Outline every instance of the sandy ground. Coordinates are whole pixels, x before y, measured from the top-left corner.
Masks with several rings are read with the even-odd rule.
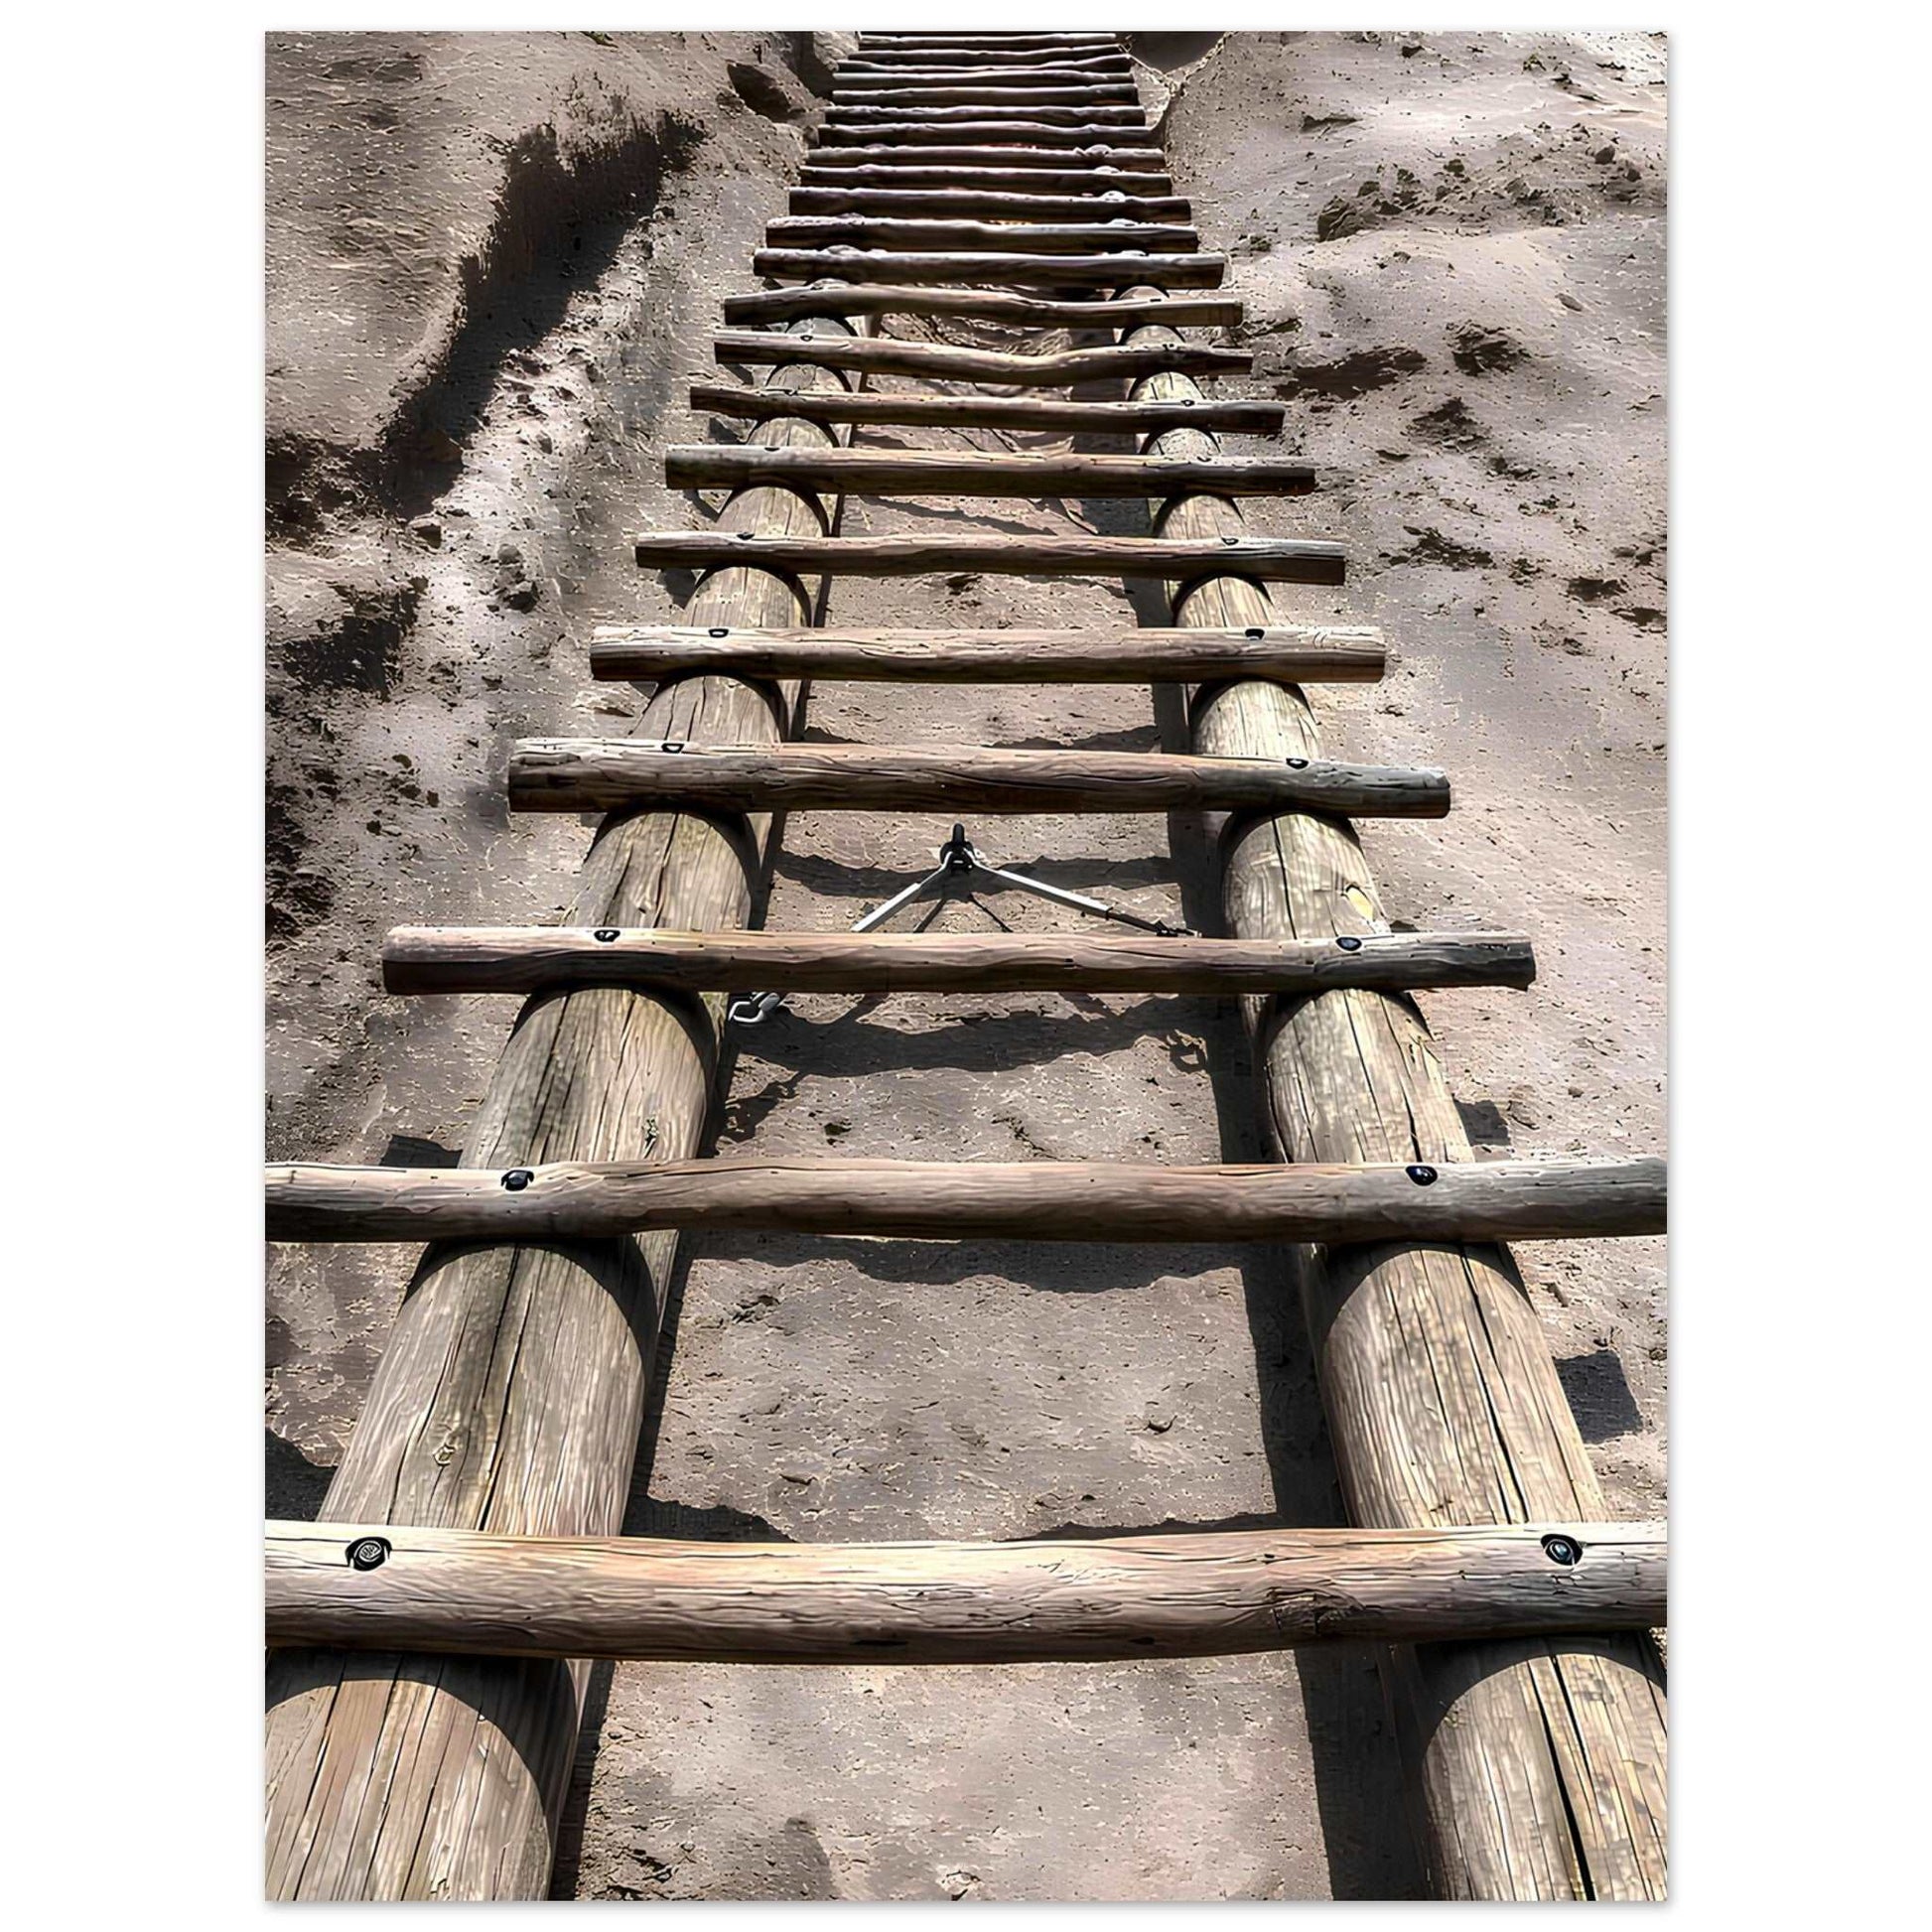
[[[271,47],[270,412],[270,1154],[350,1160],[447,1161],[485,1083],[511,1004],[383,998],[375,950],[390,922],[546,920],[561,912],[585,828],[502,810],[503,750],[523,733],[621,733],[638,694],[588,683],[582,652],[594,621],[672,617],[684,585],[635,572],[621,533],[703,514],[661,486],[662,445],[709,433],[676,400],[802,152],[801,126],[832,36],[285,37]],[[1659,1152],[1664,1143],[1664,44],[1647,34],[1149,37],[1142,79],[1206,245],[1232,251],[1261,392],[1291,399],[1290,441],[1324,467],[1316,496],[1250,508],[1253,529],[1344,538],[1350,590],[1277,595],[1285,612],[1352,614],[1388,627],[1397,661],[1385,685],[1316,699],[1337,755],[1448,765],[1458,794],[1447,823],[1367,828],[1384,895],[1416,926],[1517,926],[1535,935],[1542,975],[1533,993],[1424,996],[1474,1139],[1488,1152]],[[869,1672],[628,1667],[597,1674],[557,1893],[580,1897],[1127,1898],[1408,1896],[1418,1889],[1370,1656],[1333,1651],[1138,1667]],[[1335,1520],[1339,1507],[1300,1319],[1279,1259],[1259,1250],[799,1242],[774,1235],[692,1246],[628,1528],[820,1540]],[[958,1158],[1247,1159],[1259,1152],[1246,1048],[1234,1008],[1191,1000],[1011,997],[946,1001],[807,999],[739,1041],[718,1144]],[[1662,1508],[1667,1325],[1660,1242],[1526,1247],[1524,1272],[1614,1509]],[[406,1253],[283,1252],[269,1282],[268,1505],[310,1514],[352,1424],[409,1270]],[[824,686],[811,696],[812,736],[1153,749],[1182,742],[1172,693]],[[1035,818],[971,827],[988,851],[1066,885],[1205,924],[1213,899],[1198,822]],[[767,911],[772,926],[840,928],[929,863],[940,821],[801,813],[787,826]],[[828,616],[852,623],[1089,623],[1155,614],[1117,584],[979,579],[837,584]],[[846,530],[1145,528],[1139,504],[852,502]],[[941,911],[946,923],[1049,929],[1074,916],[1008,893]]]

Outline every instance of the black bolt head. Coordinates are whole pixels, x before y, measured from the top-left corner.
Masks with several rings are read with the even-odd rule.
[[[1307,767],[1310,761],[1308,759],[1299,757],[1290,757],[1285,759],[1286,764],[1293,769],[1303,769]]]
[[[1435,1167],[1424,1164],[1414,1164],[1406,1167],[1405,1171],[1408,1176],[1418,1185],[1425,1186],[1432,1184],[1438,1179],[1438,1172]]]
[[[359,1572],[367,1572],[381,1567],[391,1552],[392,1545],[385,1539],[378,1537],[366,1537],[355,1540],[346,1547],[346,1559],[349,1567]]]
[[[713,626],[709,628],[708,634],[714,638],[723,638],[730,634],[728,626]]]
[[[1545,1553],[1553,1563],[1565,1567],[1574,1567],[1580,1563],[1584,1554],[1583,1547],[1576,1539],[1560,1534],[1548,1534],[1541,1539]]]
[[[534,1176],[532,1170],[521,1168],[506,1172],[501,1178],[501,1184],[507,1191],[521,1191],[533,1182]]]
[[[1358,952],[1362,946],[1362,941],[1359,937],[1351,935],[1339,935],[1336,939],[1337,947],[1346,952]]]
[[[593,935],[595,940],[605,943],[615,942],[621,936],[620,929],[606,927],[596,929]]]
[[[1264,638],[1266,633],[1264,628],[1260,626],[1248,626],[1244,633],[1246,638],[1252,640],[1260,640]]]

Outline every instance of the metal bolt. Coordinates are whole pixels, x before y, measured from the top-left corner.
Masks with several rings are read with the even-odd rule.
[[[1548,1534],[1541,1539],[1544,1551],[1552,1562],[1562,1567],[1574,1567],[1580,1563],[1584,1554],[1583,1547],[1576,1539],[1562,1534]]]
[[[1425,1186],[1432,1184],[1438,1179],[1438,1172],[1436,1168],[1425,1164],[1414,1164],[1408,1166],[1405,1171],[1409,1177],[1418,1185]]]
[[[1240,542],[1240,538],[1235,535],[1224,535],[1220,539],[1224,545],[1232,546],[1236,545]]]
[[[508,1191],[519,1191],[527,1187],[535,1177],[533,1172],[528,1169],[515,1169],[505,1173],[501,1178],[501,1185]]]
[[[1337,947],[1346,952],[1358,952],[1362,946],[1362,941],[1359,937],[1351,935],[1338,935],[1336,939]]]
[[[1309,764],[1310,760],[1306,758],[1296,757],[1289,757],[1284,760],[1288,767],[1294,769],[1305,769]]]
[[[606,927],[595,929],[593,936],[596,941],[604,943],[614,942],[620,938],[620,929]]]
[[[346,1561],[351,1568],[359,1572],[367,1572],[381,1567],[391,1553],[392,1546],[386,1539],[372,1536],[357,1539],[346,1547]]]
[[[722,638],[730,635],[729,626],[713,626],[709,628],[708,634],[714,638]]]

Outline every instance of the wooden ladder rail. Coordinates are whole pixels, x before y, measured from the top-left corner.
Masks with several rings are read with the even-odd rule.
[[[433,1247],[420,1265],[319,1516],[331,1520],[538,1535],[608,1535],[621,1528],[677,1235],[670,1231],[600,1243]],[[268,1668],[266,1893],[275,1899],[541,1898],[547,1890],[589,1671],[584,1661],[274,1650]],[[638,1158],[650,1137],[673,1156],[694,1153],[711,1098],[723,1002],[605,987],[533,996],[509,1036],[463,1152],[463,1165]],[[745,924],[770,822],[650,810],[614,815],[600,827],[579,876],[572,916],[593,923]],[[649,734],[772,742],[795,723],[799,688],[704,674],[660,688],[636,728]],[[813,615],[788,579],[753,566],[714,573],[690,605],[693,621],[743,626],[806,624]],[[741,493],[725,512],[725,526],[775,534],[831,527],[838,506],[781,486]],[[757,432],[774,447],[826,447],[835,433],[780,414]],[[788,391],[842,385],[836,374],[780,366],[765,386]]]
[[[1667,1732],[1661,1660],[1646,1634],[1608,1634],[1391,1648],[1384,1672],[1421,1817],[1431,1883],[1444,1896],[1481,1899],[1651,1899],[1665,1896]],[[1345,1502],[1357,1526],[1394,1529],[1606,1514],[1604,1500],[1536,1314],[1506,1248],[1397,1244],[1308,1253],[1300,1274]],[[1245,1002],[1256,1028],[1268,1130],[1282,1160],[1463,1163],[1474,1157],[1421,1015],[1409,998],[1352,989],[1290,1002]],[[1377,889],[1353,828],[1344,819],[1290,810],[1246,817],[1230,825],[1221,850],[1223,916],[1231,936],[1315,938],[1387,928]],[[1313,709],[1296,685],[1239,679],[1194,694],[1191,749],[1207,756],[1321,757]],[[1283,621],[1264,586],[1232,576],[1169,587],[1174,624],[1223,628]],[[1231,500],[1200,494],[1168,501],[1156,527],[1173,536],[1240,536],[1244,517]],[[1211,460],[1220,449],[1213,435],[1184,429],[1150,438],[1150,453]],[[1141,380],[1135,396],[1180,399],[1201,393],[1185,374]],[[1126,334],[1131,343],[1178,342],[1174,332],[1151,323]],[[1161,292],[1145,286],[1119,294],[1153,300]]]

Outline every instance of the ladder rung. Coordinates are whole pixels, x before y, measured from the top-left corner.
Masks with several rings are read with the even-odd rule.
[[[855,215],[801,215],[775,218],[767,226],[767,245],[791,247],[851,246],[892,251],[1000,251],[1061,255],[1134,248],[1185,253],[1199,250],[1199,236],[1190,225],[1117,220],[1044,224],[999,224],[963,219]]]
[[[270,1645],[345,1646],[386,1651],[756,1664],[982,1664],[1242,1654],[1342,1638],[1408,1643],[1660,1626],[1667,1618],[1667,1540],[1662,1524],[1547,1524],[1426,1531],[1269,1530],[1004,1543],[758,1544],[638,1538],[545,1538],[330,1521],[268,1523],[265,1546],[265,1636]]]
[[[907,1239],[1017,1239],[1097,1242],[1288,1241],[1328,1245],[1621,1237],[1661,1233],[1666,1221],[1667,1172],[1660,1160],[1470,1162],[1438,1167],[1272,1165],[1188,1168],[1107,1163],[941,1163],[778,1155],[662,1163],[553,1164],[528,1168],[401,1168],[277,1164],[264,1172],[268,1238],[280,1241],[372,1241],[601,1239],[656,1229],[749,1230]]]
[[[1041,51],[1014,50],[963,55],[912,49],[882,50],[862,51],[837,65],[835,78],[872,72],[887,76],[929,73],[984,80],[995,84],[1011,75],[1042,72],[1132,75],[1132,65],[1125,53],[1115,51]]]
[[[1173,179],[1165,173],[1089,164],[1077,155],[1049,154],[1029,159],[1001,155],[998,164],[952,165],[935,151],[923,150],[913,157],[891,150],[879,151],[891,159],[874,160],[857,150],[842,150],[813,158],[801,168],[799,186],[806,189],[868,186],[882,188],[955,188],[1088,196],[1116,188],[1132,195],[1165,196],[1173,193]]]
[[[1107,220],[1120,217],[1142,220],[1188,219],[1191,205],[1178,196],[1130,196],[1116,189],[1085,195],[1007,193],[959,189],[885,187],[800,187],[789,190],[789,207],[793,214],[920,215],[941,218],[996,218],[1006,221],[1060,221]]]
[[[1166,497],[1183,493],[1213,493],[1224,497],[1302,495],[1315,488],[1315,471],[1308,464],[1283,462],[1199,461],[1133,456],[1010,455],[974,451],[766,449],[758,445],[674,445],[665,456],[667,480],[677,488],[737,488],[771,484],[830,494],[1030,497]],[[1153,352],[1171,357],[1174,351],[1164,347]]]
[[[1046,80],[1030,86],[991,87],[976,80],[966,84],[944,78],[896,83],[876,75],[835,83],[831,98],[834,108],[860,107],[919,112],[928,108],[971,107],[980,112],[992,106],[1030,113],[1041,107],[1140,107],[1137,89],[1129,82],[1099,79]]]
[[[754,270],[758,275],[806,281],[827,277],[859,282],[1005,284],[1040,286],[1153,286],[1167,288],[1209,288],[1221,286],[1228,259],[1220,253],[1166,254],[1098,253],[1087,255],[1043,256],[1021,253],[922,253],[877,250],[760,248],[754,253]]]
[[[1286,412],[1281,402],[1163,400],[1103,402],[913,393],[783,390],[693,382],[688,393],[691,408],[760,421],[784,415],[826,424],[882,424],[951,428],[992,427],[1023,429],[1059,428],[1078,433],[1123,435],[1186,428],[1267,435],[1279,434]]]
[[[1120,180],[1123,176],[1171,185],[1163,150],[1157,147],[1054,143],[1026,148],[969,144],[925,145],[912,154],[899,145],[843,142],[807,153],[801,178],[845,178],[849,171],[881,167],[977,179],[990,175],[1049,172],[1071,179]]]
[[[750,330],[724,330],[714,338],[714,355],[720,363],[780,365],[798,363],[822,368],[898,373],[1029,387],[1047,387],[1149,375],[1166,371],[1193,373],[1244,372],[1252,367],[1252,353],[1245,349],[1193,344],[1112,345],[1050,352],[1007,352],[936,344],[801,332],[794,334]]]
[[[1145,628],[1060,630],[759,629],[683,626],[599,626],[588,653],[594,679],[641,681],[707,673],[751,678],[991,684],[1208,682],[1238,678],[1265,678],[1294,683],[1372,682],[1385,671],[1383,633],[1368,627],[1271,625],[1237,629]]]
[[[974,69],[940,64],[882,66],[859,63],[842,63],[833,79],[833,99],[865,100],[875,91],[890,91],[895,97],[931,98],[945,104],[956,91],[969,100],[1013,97],[1029,100],[1058,92],[1072,99],[1091,97],[1116,101],[1138,101],[1140,97],[1127,63],[1120,61],[1104,65],[1057,63]]]
[[[1246,311],[1238,297],[1176,296],[1165,299],[1100,297],[1084,300],[1055,300],[1001,291],[875,286],[763,290],[725,297],[722,310],[727,324],[779,322],[816,317],[844,317],[885,314],[945,315],[1010,322],[1023,327],[1113,330],[1157,322],[1173,328],[1238,323]]]
[[[755,986],[786,992],[1139,992],[1217,996],[1318,993],[1343,988],[1389,991],[1530,985],[1536,975],[1532,947],[1524,935],[1491,932],[1368,934],[1321,941],[1246,940],[1057,930],[1049,933],[679,931],[651,928],[507,927],[398,927],[387,933],[382,955],[384,986],[391,994],[527,993],[556,986],[603,985],[729,991]]]
[[[1010,105],[1000,100],[981,100],[958,106],[915,105],[829,105],[819,132],[839,128],[875,129],[916,115],[918,125],[937,129],[943,137],[950,128],[968,125],[1046,127],[1071,130],[1084,136],[1110,137],[1122,130],[1144,135],[1149,131],[1144,109],[1137,103],[1121,105]]]
[[[858,148],[888,154],[905,147],[979,151],[965,158],[1002,160],[1011,153],[1054,149],[1080,151],[1093,161],[1103,156],[1118,166],[1131,166],[1137,157],[1149,167],[1165,170],[1165,151],[1145,139],[1145,130],[1137,128],[1064,127],[1035,120],[1016,121],[986,120],[937,124],[921,119],[850,125],[831,124],[821,127],[810,157],[817,161],[838,148]]]
[[[1267,759],[1082,751],[814,744],[794,741],[759,746],[683,745],[681,741],[532,739],[513,745],[508,769],[509,804],[517,810],[607,811],[668,800],[701,807],[757,812],[783,809],[969,812],[982,814],[1158,812],[1171,810],[1303,809],[1357,816],[1442,817],[1450,809],[1448,775],[1432,768],[1377,767],[1312,759],[1302,765]]]
[[[647,533],[634,539],[636,562],[649,568],[683,567],[699,571],[748,565],[796,574],[915,575],[961,571],[1043,576],[1091,575],[1159,578],[1185,583],[1206,576],[1244,576],[1260,580],[1336,586],[1344,580],[1344,552],[1339,544],[1322,540],[1260,538],[1178,540],[1075,534],[1062,537],[1007,534],[883,537],[750,537],[712,531]]]

